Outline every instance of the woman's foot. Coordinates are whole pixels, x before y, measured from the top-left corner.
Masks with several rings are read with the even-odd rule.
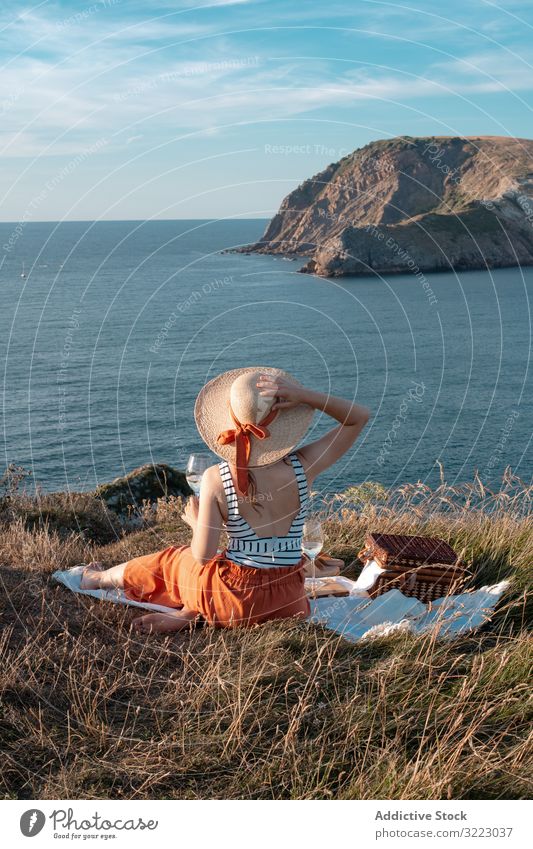
[[[80,585],[80,589],[100,589],[100,584],[101,574],[105,569],[104,565],[98,561],[93,561],[85,567],[82,573]]]
[[[192,622],[199,617],[195,611],[186,611],[182,609],[173,614],[157,613],[147,614],[133,620],[132,625],[133,629],[146,633],[166,633],[178,631],[189,628]]]

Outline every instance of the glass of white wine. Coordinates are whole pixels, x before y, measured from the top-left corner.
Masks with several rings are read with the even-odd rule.
[[[207,469],[212,463],[210,455],[203,453],[194,453],[189,456],[189,458],[186,469],[186,478],[189,485],[197,497],[199,495],[202,476]]]
[[[321,522],[315,517],[310,517],[304,524],[302,538],[302,550],[309,558],[311,562],[311,573],[313,578],[316,578],[315,564],[315,560],[322,549],[324,540]]]

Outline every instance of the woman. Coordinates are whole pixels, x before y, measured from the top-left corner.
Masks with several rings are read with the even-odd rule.
[[[102,571],[93,563],[83,573],[82,588],[123,588],[129,598],[176,608],[173,614],[153,613],[138,617],[133,624],[137,629],[158,632],[179,631],[201,616],[217,626],[249,625],[283,617],[308,617],[311,608],[304,590],[304,562],[301,551],[302,531],[308,507],[308,491],[315,478],[347,452],[369,419],[367,408],[304,387],[284,371],[270,368],[246,368],[224,373],[207,384],[199,394],[195,407],[195,419],[201,436],[212,451],[222,457],[222,462],[209,468],[202,477],[200,497],[188,499],[183,518],[193,530],[191,546],[170,547]],[[320,410],[339,422],[330,432],[294,451],[309,427],[315,410]],[[217,553],[222,528],[226,528],[230,542],[225,552]]]

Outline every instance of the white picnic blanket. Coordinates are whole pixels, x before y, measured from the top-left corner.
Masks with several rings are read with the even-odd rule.
[[[53,573],[52,577],[57,581],[75,593],[89,596],[103,600],[115,603],[134,606],[147,609],[153,611],[157,611],[167,613],[173,609],[164,606],[148,603],[142,603],[131,600],[127,598],[123,591],[118,589],[110,590],[91,590],[81,589],[81,578],[85,565],[78,565],[68,570],[62,571],[60,570]]]
[[[477,630],[492,617],[496,604],[509,585],[510,581],[503,581],[497,584],[436,600],[429,606],[413,598],[406,597],[398,589],[393,589],[374,599],[366,598],[357,589],[347,597],[335,598],[329,597],[313,601],[311,619],[340,634],[351,642],[385,636],[400,632],[409,632],[415,634],[434,633],[439,639],[448,639]]]
[[[509,580],[494,585],[434,601],[430,607],[413,598],[406,597],[398,590],[394,589],[372,600],[366,591],[359,588],[356,581],[340,577],[335,580],[341,582],[351,595],[343,597],[329,597],[312,600],[310,621],[324,626],[352,642],[384,636],[400,632],[409,632],[414,634],[433,633],[439,638],[450,638],[476,630],[491,618],[498,601],[509,585]],[[56,571],[52,577],[73,592],[120,604],[124,604],[167,613],[173,610],[161,605],[132,601],[120,590],[83,590],[80,586],[81,574],[84,567],[80,565],[65,571]],[[329,579],[306,579],[306,584],[310,589]]]

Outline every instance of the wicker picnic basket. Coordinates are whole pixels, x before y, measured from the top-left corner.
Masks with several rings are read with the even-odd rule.
[[[358,558],[365,563],[373,559],[384,570],[378,577],[369,591],[370,596],[374,598],[392,589],[399,589],[405,596],[414,597],[425,603],[459,591],[466,579],[468,572],[460,562],[458,555],[446,542],[438,538],[370,532],[365,536],[365,546],[358,554]]]

